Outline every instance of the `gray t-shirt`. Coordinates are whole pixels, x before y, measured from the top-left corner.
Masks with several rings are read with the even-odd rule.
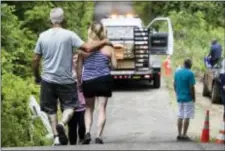
[[[35,53],[43,55],[42,56],[43,61],[42,64],[42,76],[41,74],[42,79],[48,82],[62,84],[70,84],[75,82],[72,71],[73,65],[73,49],[74,47],[78,48],[84,43],[79,37],[77,34],[71,31],[61,28],[52,28],[48,30],[41,33],[35,47]]]

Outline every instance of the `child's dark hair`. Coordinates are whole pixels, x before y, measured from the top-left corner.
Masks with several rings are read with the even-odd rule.
[[[184,62],[184,67],[190,69],[192,66],[192,60],[188,58],[189,59],[185,59]]]

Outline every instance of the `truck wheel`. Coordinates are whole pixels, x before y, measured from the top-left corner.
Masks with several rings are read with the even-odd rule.
[[[219,87],[217,83],[215,81],[213,85],[211,97],[212,103],[219,103],[220,101]]]
[[[208,97],[209,96],[209,92],[207,87],[205,83],[205,79],[203,79],[203,89],[202,94],[203,96]]]
[[[158,74],[154,74],[153,81],[153,87],[156,88],[160,88],[161,82],[161,76]]]

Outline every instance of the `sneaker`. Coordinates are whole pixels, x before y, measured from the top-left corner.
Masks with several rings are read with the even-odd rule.
[[[96,138],[95,141],[96,144],[104,144],[102,139],[100,138]]]
[[[79,145],[83,144],[84,140],[85,139],[82,139],[78,141],[78,143]]]
[[[57,146],[61,145],[59,141],[59,137],[58,136],[54,138],[54,141],[52,146]]]
[[[82,144],[90,144],[91,138],[91,137],[90,133],[87,133],[84,138],[84,140]]]
[[[183,137],[178,135],[177,138],[178,141],[183,139]]]
[[[68,143],[68,139],[65,133],[65,129],[63,123],[58,123],[60,124],[57,124],[56,128],[58,133],[59,139],[60,144],[65,145],[69,144]]]

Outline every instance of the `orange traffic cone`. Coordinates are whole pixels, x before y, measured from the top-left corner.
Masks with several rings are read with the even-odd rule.
[[[209,136],[210,138],[209,133],[209,110],[206,111],[206,116],[204,124],[204,129],[203,127],[201,138],[201,142],[205,143],[208,142],[209,142]]]
[[[163,63],[164,70],[165,72],[165,76],[170,76],[172,71],[171,64],[170,57],[169,55]]]
[[[225,144],[225,117],[222,124],[222,127],[219,132],[219,134],[216,139],[216,144]]]

